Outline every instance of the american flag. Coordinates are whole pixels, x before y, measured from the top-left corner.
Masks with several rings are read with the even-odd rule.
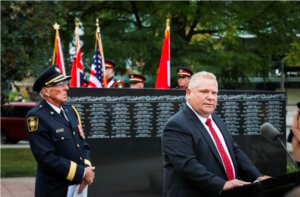
[[[88,87],[97,88],[102,88],[103,86],[103,74],[102,65],[99,47],[98,46],[93,57],[93,62],[91,66],[90,76],[89,80]]]

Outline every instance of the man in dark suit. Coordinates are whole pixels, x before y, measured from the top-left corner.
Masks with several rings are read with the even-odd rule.
[[[192,76],[186,91],[186,96],[187,102],[178,113],[169,119],[164,128],[162,139],[162,147],[164,162],[164,183],[163,196],[168,197],[185,197],[218,196],[222,191],[245,185],[253,181],[268,178],[260,173],[240,148],[234,143],[232,138],[228,132],[224,123],[214,112],[217,105],[218,91],[218,84],[215,76],[211,73],[203,71]]]
[[[90,158],[90,150],[81,127],[81,123],[79,115],[75,107],[63,104],[67,101],[68,81],[70,76],[63,76],[55,65],[48,68],[38,77],[33,86],[33,90],[40,93],[43,99],[41,103],[28,112],[26,119],[27,128],[31,150],[37,162],[37,166],[35,192],[35,196],[40,197],[45,196],[54,197],[66,197],[68,193],[78,185],[80,192],[87,185],[92,183],[94,178],[94,169],[91,165]]]

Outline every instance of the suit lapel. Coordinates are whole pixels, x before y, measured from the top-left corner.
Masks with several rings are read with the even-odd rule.
[[[77,127],[76,122],[73,118],[73,116],[71,116],[69,109],[67,109],[64,105],[63,108],[67,117],[68,117],[69,123],[71,124],[72,128],[76,128]]]
[[[63,117],[59,114],[55,112],[54,118],[56,118],[54,119],[68,126],[70,126],[69,122]]]
[[[194,130],[201,134],[203,138],[204,138],[208,145],[210,149],[214,156],[215,156],[222,166],[223,166],[223,162],[222,161],[215,145],[210,136],[208,132],[202,123],[193,111],[186,105],[185,106],[184,110],[187,114],[187,118],[188,117],[192,120],[192,124],[194,128]]]

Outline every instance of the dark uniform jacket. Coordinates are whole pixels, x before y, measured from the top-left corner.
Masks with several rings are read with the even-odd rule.
[[[226,173],[216,147],[209,134],[204,126],[194,112],[185,104],[181,110],[168,120],[164,129],[162,139],[162,146],[164,162],[164,181],[163,196],[168,197],[198,197],[217,196],[221,191],[227,179]],[[234,143],[232,138],[228,132],[224,123],[216,114],[212,114],[212,118],[222,133],[234,166],[236,178],[248,181],[255,181],[261,174],[252,163],[240,148]]]
[[[35,196],[39,197],[43,196],[56,197],[66,197],[68,185],[77,184],[83,180],[84,174],[84,168],[90,164],[90,153],[89,146],[79,133],[78,125],[79,123],[79,115],[71,105],[62,105],[69,122],[55,111],[46,101],[42,101],[39,105],[28,112],[27,117],[27,128],[31,149],[38,165],[36,175]]]

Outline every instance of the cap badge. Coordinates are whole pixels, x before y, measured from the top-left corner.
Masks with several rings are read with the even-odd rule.
[[[55,70],[60,73],[60,69],[56,66],[55,65]]]

